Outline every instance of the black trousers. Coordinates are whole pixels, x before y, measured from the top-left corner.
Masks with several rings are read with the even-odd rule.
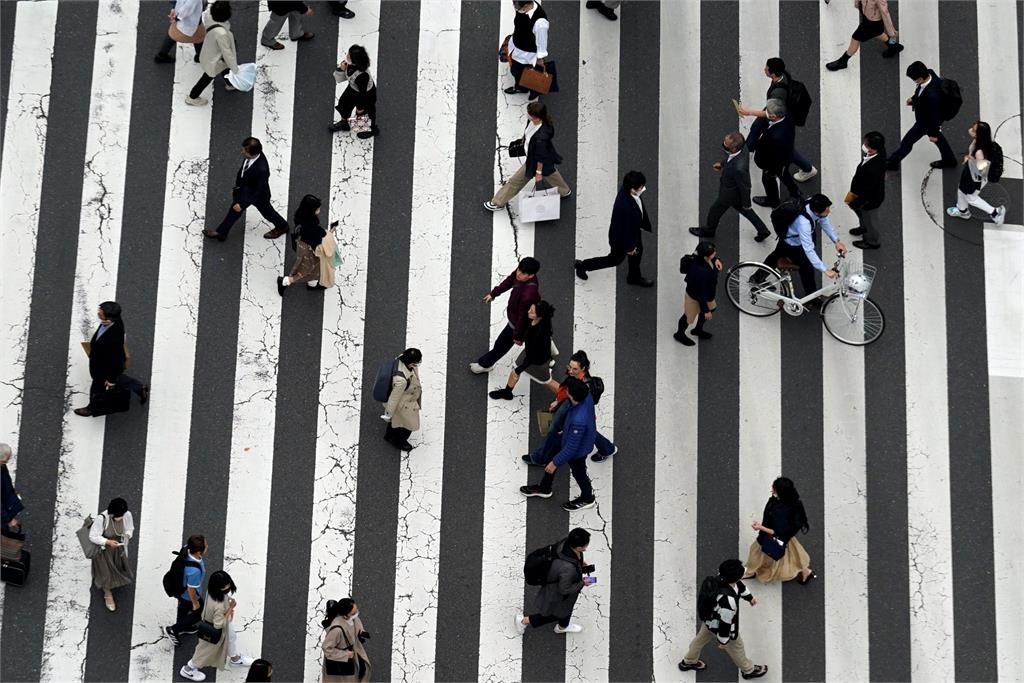
[[[552,615],[545,615],[537,614],[529,615],[530,626],[535,628],[554,622],[558,622],[559,626],[564,629],[570,624],[571,618],[571,614],[563,619]]]
[[[361,93],[352,89],[351,87],[346,87],[339,99],[335,108],[343,120],[350,118],[354,109],[363,109],[365,114],[369,117],[372,126],[376,126],[376,91],[375,87],[370,93]]]
[[[143,384],[142,382],[126,374],[122,374],[114,381],[115,385],[121,388],[128,389],[137,395],[142,396]],[[92,379],[89,393],[90,399],[95,396],[107,390],[103,379]]]
[[[809,260],[801,245],[794,246],[780,240],[774,251],[765,259],[764,263],[772,268],[776,268],[779,258],[783,256],[793,263],[798,266],[805,296],[818,289],[815,276],[816,270]]]
[[[172,40],[169,36],[165,36],[160,49],[160,54],[169,55],[173,55],[176,51],[176,42]],[[202,44],[201,42],[199,43],[193,43],[194,46],[196,57],[200,55]]]
[[[287,232],[289,227],[288,221],[277,212],[270,203],[270,199],[262,199],[250,204],[240,203],[242,211],[238,212],[234,211],[233,204],[229,207],[226,215],[220,225],[216,228],[216,232],[225,238],[234,224],[245,212],[249,206],[253,206],[258,210],[262,217],[270,221],[279,232]]]
[[[709,237],[714,236],[721,218],[730,208],[734,208],[756,228],[758,234],[768,233],[769,231],[765,224],[751,207],[745,209],[735,204],[726,203],[718,198],[709,208],[705,225],[705,229]]]
[[[774,208],[781,203],[778,180],[785,186],[790,197],[797,197],[802,195],[789,170],[789,163],[777,169],[762,170],[762,181],[767,198],[770,206]]]
[[[594,494],[591,481],[587,471],[587,457],[572,460],[568,463],[572,474],[580,489],[580,498],[584,500],[594,500]],[[549,473],[545,472],[539,484],[540,489],[545,492],[551,492],[553,483],[558,472],[557,468],[554,473]]]
[[[640,268],[643,251],[642,243],[638,242],[635,255],[628,255],[626,251],[620,248],[612,246],[608,255],[600,257],[595,257],[582,261],[582,266],[585,271],[591,271],[616,267],[624,261],[628,259],[627,281],[632,282],[642,280]]]
[[[176,636],[185,631],[191,631],[195,625],[199,622],[202,614],[203,599],[199,598],[200,609],[192,611],[191,601],[178,598],[176,621],[171,630]]]
[[[408,439],[411,435],[411,430],[403,428],[393,428],[390,423],[387,423],[385,430],[385,439],[389,442],[396,446],[400,446],[408,442]]]
[[[511,350],[514,344],[514,330],[511,323],[508,323],[499,334],[490,350],[477,359],[477,363],[486,368],[492,367]]]
[[[216,76],[209,76],[204,72],[191,90],[188,96],[194,99],[199,97],[208,86],[212,83]],[[226,69],[217,76],[223,75],[230,70]]]
[[[923,137],[929,134],[923,124],[916,122],[902,138],[899,148],[888,158],[887,163],[893,165],[899,164],[911,151],[914,145]],[[936,144],[941,155],[941,159],[946,162],[956,162],[957,160],[948,142],[942,132],[938,131],[934,136],[937,140]]]

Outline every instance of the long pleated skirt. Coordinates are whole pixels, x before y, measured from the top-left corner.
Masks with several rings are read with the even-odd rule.
[[[803,571],[810,568],[810,559],[808,554],[795,536],[788,541],[784,556],[777,562],[762,551],[756,537],[750,548],[746,565],[746,574],[754,574],[757,580],[762,583],[769,583],[775,581],[788,581],[794,579]]]
[[[129,565],[126,551],[122,548],[107,548],[92,559],[92,575],[94,584],[98,589],[109,590],[130,584],[134,581],[134,575]]]

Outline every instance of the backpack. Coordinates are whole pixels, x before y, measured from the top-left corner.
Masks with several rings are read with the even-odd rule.
[[[200,563],[190,559],[187,546],[177,551],[172,551],[172,554],[176,556],[169,569],[162,578],[163,588],[168,597],[178,598],[185,591],[184,582],[185,567],[189,566],[200,567]]]
[[[781,240],[787,236],[789,228],[793,223],[803,212],[805,204],[800,198],[790,198],[772,210],[770,216],[771,222],[778,239]]]
[[[719,576],[706,576],[700,587],[697,598],[697,609],[698,615],[702,621],[710,621],[714,616],[715,610],[722,587],[722,583]]]
[[[549,583],[547,579],[552,565],[558,554],[558,547],[564,541],[559,541],[553,544],[534,550],[527,555],[524,564],[524,577],[527,585],[540,586]]]
[[[394,376],[401,374],[398,365],[400,360],[396,359],[382,363],[378,368],[375,379],[372,391],[373,399],[381,403],[386,403],[389,399],[392,389],[392,380]]]
[[[1000,180],[1004,171],[1004,165],[1003,152],[1001,146],[997,143],[993,141],[992,146],[992,150],[989,169],[987,177],[988,182],[998,183]]]
[[[692,265],[697,258],[695,254],[687,254],[682,256],[680,260],[680,273],[684,275],[688,273]]]
[[[946,78],[942,78],[940,82],[941,108],[941,112],[943,121],[950,121],[957,115],[963,103],[960,87],[956,81]]]
[[[798,126],[805,126],[813,101],[806,88],[803,83],[794,79],[787,74],[788,78],[788,84],[783,84],[786,88],[787,94],[785,102],[787,113],[793,115],[794,123]]]
[[[589,381],[589,385],[592,397],[595,405],[599,403],[600,398],[605,389],[605,386],[602,378],[592,376]]]

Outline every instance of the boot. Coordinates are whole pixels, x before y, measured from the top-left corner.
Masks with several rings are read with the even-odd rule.
[[[698,321],[693,330],[693,335],[702,340],[707,340],[711,338],[712,334],[704,331],[703,328],[706,321],[701,313],[698,313]]]
[[[845,52],[839,57],[840,58],[826,64],[826,68],[830,71],[836,71],[847,68],[848,62],[851,56]]]
[[[674,339],[685,346],[692,346],[696,343],[686,335],[687,322],[685,314],[684,316],[680,317],[677,326],[677,330],[673,335]]]
[[[513,400],[513,389],[507,386],[502,389],[489,392],[489,396],[493,399]]]
[[[882,53],[883,58],[891,58],[895,57],[904,50],[904,46],[898,42],[888,44],[886,50]]]

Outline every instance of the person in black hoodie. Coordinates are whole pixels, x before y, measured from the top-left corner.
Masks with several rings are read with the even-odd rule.
[[[320,261],[314,252],[326,235],[326,231],[319,223],[321,200],[313,195],[307,194],[302,199],[294,217],[298,230],[298,238],[295,243],[296,259],[289,276],[277,278],[277,286],[279,295],[283,296],[286,287],[292,284],[306,282],[309,289],[316,289],[319,285],[315,282],[320,276]]]
[[[100,304],[97,313],[100,324],[90,341],[89,354],[89,369],[92,380],[89,393],[90,402],[87,407],[74,409],[76,415],[87,417],[100,415],[97,400],[105,392],[117,387],[130,390],[140,396],[140,403],[147,403],[149,396],[149,387],[124,373],[126,360],[124,323],[121,319],[121,305],[112,301],[107,301]]]
[[[512,198],[516,196],[531,179],[538,185],[545,180],[558,189],[560,196],[564,198],[571,195],[571,190],[555,166],[562,162],[562,158],[555,149],[552,142],[554,134],[553,121],[545,105],[539,102],[531,102],[526,109],[529,119],[523,137],[526,146],[526,156],[524,164],[510,176],[508,181],[497,191],[492,199],[484,203],[484,207],[492,211],[498,211],[504,208]]]
[[[513,389],[524,372],[537,383],[545,384],[551,380],[551,368],[553,359],[552,348],[552,330],[551,319],[555,310],[548,302],[541,300],[528,308],[530,324],[526,331],[524,348],[517,357],[515,366],[509,374],[506,387],[489,393],[490,398],[511,400],[513,396]]]
[[[955,156],[941,129],[943,115],[941,86],[942,80],[935,72],[918,60],[908,66],[905,75],[917,84],[915,92],[905,103],[914,110],[915,123],[902,138],[899,148],[887,160],[887,170],[899,170],[901,161],[909,154],[915,144],[925,135],[939,148],[941,159],[930,163],[932,168],[955,168],[958,164]]]
[[[692,334],[701,339],[710,339],[712,335],[703,330],[705,323],[711,320],[717,307],[715,298],[719,273],[722,269],[722,262],[718,259],[716,247],[712,242],[702,241],[697,246],[695,254],[698,258],[694,259],[685,277],[686,285],[684,297],[684,315],[679,318],[677,329],[673,336],[677,341],[686,346],[692,346],[696,343],[686,334],[687,327],[697,321]]]
[[[853,245],[862,249],[876,249],[880,247],[876,213],[884,199],[885,181],[885,160],[886,156],[884,135],[877,131],[872,131],[865,135],[862,142],[862,151],[863,157],[855,172],[846,200],[847,205],[855,212],[861,225],[850,230],[851,235],[864,236],[860,239],[853,241]]]

